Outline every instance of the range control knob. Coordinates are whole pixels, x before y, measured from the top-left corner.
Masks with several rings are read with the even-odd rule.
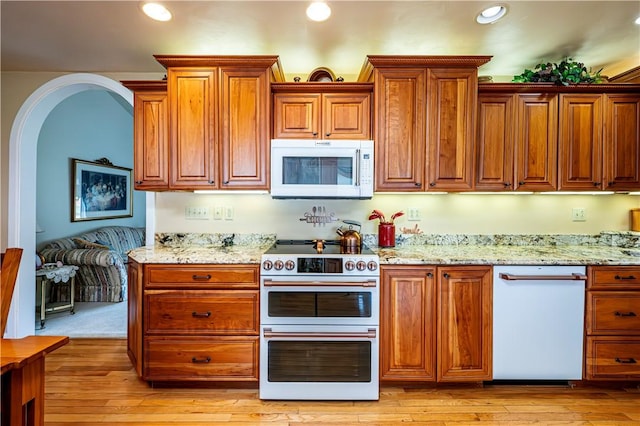
[[[277,270],[282,270],[284,266],[284,264],[282,260],[276,260],[274,263],[274,269]]]
[[[353,271],[355,268],[355,262],[351,260],[349,260],[345,262],[345,269],[348,271]]]
[[[376,270],[378,266],[376,262],[374,261],[369,261],[367,265],[368,270],[373,271],[375,271]]]
[[[265,260],[263,263],[263,269],[267,271],[271,270],[273,266],[273,262],[269,260]]]
[[[366,268],[366,263],[363,261],[358,261],[356,264],[356,268],[360,271],[364,271]]]
[[[289,260],[285,262],[285,269],[290,271],[290,270],[294,269],[295,265],[295,262],[291,260]]]

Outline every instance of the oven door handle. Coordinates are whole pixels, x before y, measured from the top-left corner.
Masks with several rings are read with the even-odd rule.
[[[370,329],[366,332],[273,332],[271,328],[264,328],[263,331],[264,338],[284,337],[305,338],[303,337],[318,338],[368,338],[372,339],[376,338],[376,329]]]
[[[359,282],[337,282],[315,281],[274,281],[270,279],[263,279],[263,285],[266,287],[279,287],[322,286],[328,286],[355,287],[376,287],[377,285],[376,280],[370,280]]]

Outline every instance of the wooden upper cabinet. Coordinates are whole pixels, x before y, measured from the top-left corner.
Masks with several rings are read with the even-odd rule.
[[[515,151],[515,189],[527,191],[554,191],[557,187],[557,165],[558,121],[558,96],[554,94],[527,94],[518,94]]]
[[[376,191],[424,191],[426,149],[425,144],[426,120],[426,92],[427,72],[425,68],[378,68],[374,70],[375,88],[375,156]]]
[[[611,190],[640,190],[640,94],[637,89],[633,94],[605,94],[604,117],[605,122],[604,141],[604,189]]]
[[[332,139],[370,139],[371,131],[371,93],[350,94],[334,93],[332,94],[323,94],[322,132],[323,138]]]
[[[373,88],[371,84],[361,83],[285,83],[272,85],[273,99],[273,139],[371,139],[371,93]]]
[[[602,189],[602,136],[603,132],[602,109],[602,95],[596,94],[560,94],[559,130],[559,152],[558,171],[559,177],[558,190],[595,190]]]
[[[220,147],[220,179],[222,188],[268,189],[269,140],[269,107],[270,92],[267,71],[263,69],[221,68],[222,84],[221,122]]]
[[[470,69],[428,69],[427,96],[428,100],[427,117],[427,137],[428,155],[427,160],[428,186],[427,190],[441,190],[464,191],[473,189],[474,183],[474,153],[476,104],[477,100],[477,68]]]
[[[505,190],[513,189],[513,175],[515,122],[515,100],[513,94],[487,94],[479,93],[478,98],[478,118],[476,146],[476,177],[475,188],[480,191]]]
[[[384,266],[381,270],[381,301],[380,380],[402,380],[436,381],[435,369],[436,309],[435,276],[437,268],[422,266]]]
[[[274,131],[273,138],[278,139],[294,138],[311,139],[318,138],[320,130],[320,94],[274,94]]]
[[[134,167],[133,171],[134,177],[134,189],[139,190],[167,190],[169,183],[169,169],[168,165],[169,151],[167,85],[166,81],[124,81],[123,85],[134,92]]]
[[[438,367],[437,376],[439,382],[456,381],[471,381],[490,380],[492,376],[492,268],[488,266],[454,266],[454,267],[438,267],[438,332],[437,347]]]
[[[200,188],[213,189],[219,186],[215,174],[217,158],[216,152],[217,148],[216,131],[218,127],[217,116],[217,68],[192,68],[170,67],[168,71],[168,90],[170,126],[170,144],[171,160],[170,187],[187,189]]]

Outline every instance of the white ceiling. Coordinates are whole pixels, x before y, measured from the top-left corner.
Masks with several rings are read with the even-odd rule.
[[[168,23],[152,21],[141,13],[139,1],[20,1],[0,0],[1,71],[114,72],[164,72],[163,68],[153,59],[153,54],[279,54],[284,73],[289,77],[299,75],[305,80],[310,72],[317,67],[328,67],[348,81],[356,77],[367,55],[492,55],[493,59],[479,70],[481,75],[512,76],[542,61],[556,62],[565,57],[572,57],[595,70],[604,68],[603,74],[612,76],[640,65],[640,26],[632,23],[640,14],[640,0],[612,1],[503,1],[509,7],[507,16],[493,25],[480,25],[475,22],[476,14],[493,1],[362,1],[328,0],[333,12],[331,18],[322,24],[306,19],[305,12],[308,1],[164,1],[175,17]]]

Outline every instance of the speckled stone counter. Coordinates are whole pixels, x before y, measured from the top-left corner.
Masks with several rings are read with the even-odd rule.
[[[140,263],[171,264],[259,264],[263,253],[275,242],[277,236],[270,234],[192,234],[157,234],[155,238],[156,242],[153,247],[144,246],[133,250],[128,253],[131,258]]]
[[[640,232],[604,232],[597,235],[577,235],[571,234],[545,235],[400,235],[394,248],[378,248],[375,236],[367,236],[364,242],[376,251],[382,264],[478,264],[541,265],[640,265]]]
[[[597,235],[420,235],[404,234],[397,236],[395,248],[378,248],[377,236],[369,234],[363,236],[363,242],[380,256],[380,264],[460,264],[561,265],[640,265],[640,232],[604,232]],[[203,263],[220,264],[260,264],[261,256],[276,240],[276,234],[174,234],[156,234],[156,244],[152,247],[140,247],[129,252],[130,257],[140,263],[193,264]]]

